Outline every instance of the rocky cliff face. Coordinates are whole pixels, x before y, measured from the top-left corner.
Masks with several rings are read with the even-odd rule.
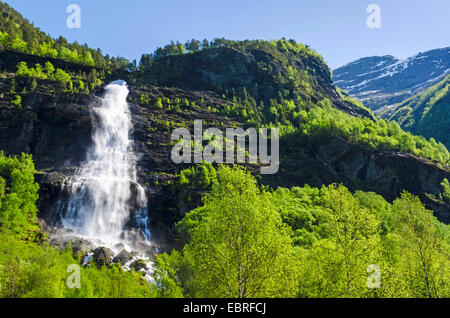
[[[25,53],[2,49],[0,52],[0,69],[5,70],[11,72],[15,72],[17,69],[17,64],[20,62],[26,62],[30,66],[37,64],[45,65],[46,62],[50,62],[55,68],[59,68],[67,72],[84,72],[88,74],[93,70],[99,70],[98,68],[81,64],[69,62],[56,58],[42,57]]]
[[[202,51],[192,54],[169,56],[155,62],[153,74],[153,82],[161,86],[177,87],[191,90],[212,91],[220,94],[233,89],[238,91],[245,88],[249,95],[258,101],[264,101],[268,106],[270,99],[277,99],[282,92],[292,96],[299,95],[304,99],[315,103],[324,98],[329,98],[333,106],[350,114],[371,117],[368,111],[340,98],[332,82],[329,68],[318,56],[288,53],[282,53],[276,52],[281,55],[275,56],[269,51],[258,49],[243,51],[233,48],[221,47]]]
[[[50,96],[38,94],[30,94],[21,100],[26,109],[21,111],[1,109],[0,114],[1,118],[0,137],[1,149],[6,153],[14,154],[25,152],[33,154],[37,170],[55,169],[59,170],[69,166],[77,166],[85,157],[87,148],[90,143],[91,120],[88,105],[96,101],[95,95],[62,95]]]
[[[435,199],[442,191],[440,184],[444,178],[450,178],[450,170],[445,170],[433,163],[404,153],[388,152],[381,152],[352,144],[341,138],[336,137],[322,140],[315,144],[303,145],[301,151],[283,147],[283,140],[280,146],[282,157],[279,174],[272,176],[268,176],[266,182],[274,186],[282,186],[289,187],[307,184],[317,187],[334,183],[342,183],[351,189],[376,192],[389,201],[393,201],[405,190],[420,196],[421,200],[430,209],[434,210],[435,214],[442,222],[450,223],[450,206],[439,202]]]
[[[10,105],[11,94],[2,94],[0,98],[0,150],[9,155],[16,155],[24,152],[32,154],[38,173],[36,177],[40,185],[39,202],[39,217],[49,225],[54,225],[55,220],[52,212],[58,200],[65,200],[68,196],[66,185],[68,181],[86,158],[87,152],[91,144],[92,124],[93,118],[90,109],[100,101],[101,89],[90,95],[69,93],[53,93],[50,87],[55,84],[45,81],[39,81],[40,90],[22,94],[22,110],[16,109]],[[195,119],[202,119],[206,127],[223,125],[232,127],[240,124],[222,116],[209,112],[206,105],[224,104],[226,101],[214,94],[188,91],[150,86],[142,88],[130,87],[129,101],[134,129],[133,134],[135,151],[139,158],[137,167],[139,182],[145,187],[149,201],[149,210],[152,215],[153,238],[163,240],[167,235],[167,230],[172,227],[178,216],[178,212],[176,196],[163,186],[175,180],[177,172],[188,166],[179,166],[173,163],[170,156],[172,147],[170,139],[171,131],[175,126],[166,126],[165,123],[178,123],[190,127]],[[143,93],[153,96],[165,96],[171,98],[185,98],[198,105],[182,111],[174,112],[142,106],[135,103]]]
[[[357,60],[341,67],[333,71],[333,80],[336,85],[344,89],[354,96],[360,99],[367,106],[373,109],[377,109],[383,106],[390,105],[398,103],[427,88],[437,83],[450,73],[450,47],[446,47],[421,53],[409,58],[401,60],[391,56],[382,56],[368,57]]]
[[[61,193],[65,181],[85,159],[91,140],[91,117],[88,105],[92,105],[99,100],[95,95],[73,94],[59,94],[49,93],[43,90],[22,95],[22,111],[11,107],[9,94],[2,94],[0,101],[0,150],[9,155],[16,155],[23,152],[32,154],[38,174],[35,176],[41,187],[39,203],[40,207],[40,216],[49,221],[52,208]],[[40,83],[45,87],[52,87],[52,83]]]
[[[430,162],[400,153],[381,153],[350,144],[338,138],[321,141],[316,145],[299,145],[298,149],[291,149],[281,141],[281,159],[280,172],[273,176],[269,176],[261,181],[274,186],[302,186],[306,184],[314,186],[336,182],[344,183],[351,188],[377,192],[392,201],[403,189],[419,195],[429,208],[433,209],[440,220],[448,224],[450,207],[439,205],[432,197],[441,191],[439,184],[444,177],[450,179],[450,173]],[[139,182],[146,188],[154,236],[163,245],[173,228],[173,224],[190,208],[180,204],[177,193],[170,186],[177,178],[176,173],[186,166],[175,165],[170,159],[171,146],[170,141],[171,129],[161,123],[168,122],[183,124],[191,128],[195,119],[203,119],[207,126],[240,126],[239,122],[208,111],[206,105],[226,103],[221,97],[213,93],[197,92],[179,89],[153,86],[135,87],[131,86],[129,98],[134,126],[135,150],[139,156],[138,169]],[[89,108],[99,100],[95,95],[61,94],[50,96],[40,93],[30,93],[24,100],[25,110],[21,112],[2,108],[0,115],[0,126],[2,130],[0,137],[0,148],[9,154],[28,152],[33,154],[37,169],[41,172],[36,176],[41,186],[40,199],[40,217],[50,222],[52,209],[57,199],[64,198],[65,194],[63,185],[84,159],[91,140],[91,120]],[[186,110],[170,112],[141,105],[135,102],[143,92],[155,97],[162,95],[172,98],[185,98],[196,103],[196,107]]]
[[[198,199],[186,204],[173,185],[180,170],[189,166],[174,164],[170,157],[172,145],[170,138],[172,130],[179,127],[193,128],[194,119],[203,119],[204,129],[211,127],[236,127],[245,125],[245,120],[238,116],[228,117],[212,110],[227,107],[233,102],[223,96],[224,87],[257,88],[249,94],[271,97],[279,89],[286,89],[290,85],[273,74],[282,74],[288,70],[266,52],[255,50],[244,52],[227,48],[220,48],[182,56],[173,56],[161,60],[159,67],[168,67],[158,80],[130,82],[128,101],[132,112],[134,148],[138,156],[138,180],[145,188],[148,198],[153,238],[162,249],[172,236],[174,223],[198,203],[203,189],[191,194]],[[22,110],[13,107],[11,101],[15,94],[6,91],[12,74],[7,74],[0,79],[0,149],[8,154],[31,153],[38,171],[37,179],[40,184],[39,217],[48,223],[52,224],[52,211],[57,201],[67,198],[65,184],[84,160],[91,142],[92,120],[90,108],[98,102],[103,90],[99,89],[90,94],[62,93],[55,82],[38,80],[38,89],[32,92],[22,92]],[[280,146],[281,158],[279,174],[262,178],[263,183],[273,186],[302,186],[306,184],[317,187],[335,182],[344,184],[354,190],[358,189],[377,192],[392,201],[404,190],[419,195],[428,208],[433,209],[441,221],[449,223],[450,207],[443,205],[433,198],[441,191],[440,184],[443,178],[450,178],[448,168],[441,168],[434,163],[401,153],[383,153],[357,146],[338,138],[327,138],[314,142],[304,143],[300,140],[288,140],[288,136],[282,138]],[[367,111],[341,98],[332,83],[329,71],[318,58],[311,56],[293,61],[298,69],[312,75],[307,78],[312,90],[297,89],[311,101],[328,98],[333,106],[354,115],[370,116]],[[182,101],[177,108],[156,108],[153,104],[158,98]],[[270,72],[259,67],[264,64],[278,71]],[[266,92],[258,87],[272,87],[273,91]],[[23,86],[19,79],[18,88]],[[257,167],[248,167],[256,171]]]

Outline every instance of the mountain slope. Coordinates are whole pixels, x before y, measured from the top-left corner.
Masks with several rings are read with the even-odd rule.
[[[157,57],[154,53],[155,59],[150,69],[145,72],[147,76],[145,82],[165,86],[173,86],[185,89],[213,91],[231,98],[235,97],[250,98],[259,106],[261,102],[267,107],[275,100],[287,99],[309,104],[314,104],[324,99],[329,99],[335,108],[342,110],[353,115],[372,117],[369,111],[354,101],[342,98],[331,80],[331,72],[321,56],[308,47],[292,40],[264,41],[260,40],[248,41],[230,41],[222,39],[216,39],[209,47],[200,51]],[[152,80],[148,81],[149,75]]]
[[[378,109],[383,106],[401,102],[414,94],[427,88],[437,83],[450,73],[450,46],[421,53],[403,60],[398,59],[392,56],[382,56],[368,57],[357,60],[341,67],[333,71],[333,80],[336,85],[347,91],[353,96],[358,98],[368,107],[372,109]]]
[[[167,231],[182,214],[189,210],[183,200],[178,201],[167,183],[177,179],[180,171],[188,165],[175,165],[169,158],[173,143],[170,139],[170,132],[177,127],[192,128],[194,119],[202,119],[208,127],[281,127],[281,161],[279,174],[260,180],[271,187],[309,184],[318,187],[334,182],[342,183],[354,190],[374,191],[393,201],[404,189],[418,195],[444,221],[448,220],[448,206],[433,199],[440,195],[442,178],[448,177],[449,152],[430,143],[423,138],[407,134],[394,124],[376,121],[369,110],[333,85],[330,71],[321,56],[305,45],[283,39],[276,41],[232,41],[217,39],[201,50],[185,52],[180,44],[166,46],[168,53],[154,54],[146,66],[135,69],[123,64],[117,72],[102,72],[103,83],[124,77],[130,85],[129,100],[135,129],[134,136],[136,151],[139,155],[138,170],[139,182],[145,186],[152,208],[152,223],[162,231]],[[36,77],[38,63],[42,65],[53,58],[30,51],[25,52],[10,50],[5,54],[0,54],[0,63],[3,73],[0,82],[3,91],[0,97],[0,149],[9,154],[31,153],[40,172],[40,216],[49,220],[55,200],[65,198],[63,183],[72,176],[84,158],[90,142],[91,125],[90,109],[102,92],[102,88],[91,84],[99,82],[83,75],[84,71],[73,66],[74,62],[60,58],[59,67],[68,70],[73,69],[72,80],[78,86],[61,88],[53,79]],[[21,75],[13,73],[15,62],[24,58],[36,70]],[[412,171],[429,177],[413,181],[409,177]],[[90,89],[81,89],[87,82]],[[258,167],[248,166],[254,172]]]
[[[440,184],[444,178],[450,179],[448,168],[442,163],[417,157],[416,150],[425,155],[443,154],[448,162],[448,153],[445,148],[440,152],[424,139],[406,134],[397,125],[351,115],[332,107],[331,97],[315,103],[303,104],[284,99],[273,101],[270,108],[275,109],[277,116],[256,108],[257,113],[265,125],[275,125],[281,127],[280,154],[280,170],[276,175],[263,178],[262,182],[273,187],[310,185],[318,187],[332,183],[342,183],[354,190],[375,191],[391,201],[404,190],[419,195],[422,201],[444,222],[448,222],[448,206],[433,199],[438,197],[442,190]],[[140,83],[141,79],[136,73],[136,78],[129,78],[130,88],[129,100],[133,118],[135,150],[139,154],[138,169],[139,183],[145,186],[152,212],[152,223],[156,239],[159,232],[166,233],[191,206],[172,192],[170,184],[177,180],[180,171],[190,165],[177,165],[171,161],[171,131],[178,127],[193,128],[194,119],[202,119],[205,127],[253,127],[250,111],[245,117],[243,109],[254,104],[251,98],[231,97],[211,91],[187,89]],[[89,108],[96,104],[97,96],[103,94],[101,89],[91,90],[91,94],[61,91],[53,83],[46,80],[38,80],[35,91],[27,90],[26,80],[17,79],[16,93],[5,93],[0,98],[0,148],[8,154],[32,153],[37,168],[43,173],[38,176],[41,186],[39,216],[49,221],[52,217],[51,212],[56,200],[65,198],[64,181],[71,177],[84,159],[89,145],[92,126]],[[14,75],[9,74],[0,80],[0,86],[8,87]],[[13,106],[12,101],[20,95],[22,104],[21,111]],[[420,145],[421,148],[406,148],[408,144]],[[259,167],[250,165],[249,169],[257,173]]]
[[[441,142],[448,148],[450,148],[450,76],[447,76],[444,80],[420,93],[419,93],[399,104],[387,108],[380,116],[399,122],[402,128],[415,134],[423,135],[428,138],[432,137]]]

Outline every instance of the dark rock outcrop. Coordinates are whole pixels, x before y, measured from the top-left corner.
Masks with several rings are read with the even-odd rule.
[[[71,247],[72,251],[72,255],[74,259],[79,259],[82,264],[86,257],[91,253],[94,248],[93,244],[89,240],[76,237],[71,230],[49,227],[41,218],[40,222],[43,228],[46,232],[50,234],[48,241],[49,245],[56,247],[59,249],[66,249]]]
[[[82,64],[70,62],[61,59],[46,57],[42,57],[25,53],[15,51],[11,50],[0,49],[0,68],[14,73],[17,69],[17,64],[22,61],[27,63],[30,67],[38,64],[45,65],[46,61],[51,62],[54,67],[62,69],[67,72],[83,72],[88,73],[95,69],[99,70],[98,68]]]
[[[145,271],[149,270],[148,269],[146,262],[143,260],[135,260],[130,264],[130,268],[131,268],[138,272],[143,270]]]
[[[100,248],[96,248],[93,252],[92,259],[93,261],[96,266],[101,267],[104,265],[108,266],[112,264],[112,262],[114,254],[111,250],[105,247],[98,247]]]
[[[128,251],[124,250],[123,250],[113,258],[112,263],[119,263],[123,265],[129,262],[133,257]]]
[[[373,117],[368,111],[341,99],[331,79],[331,74],[327,65],[317,56],[292,53],[283,57],[290,61],[290,65],[298,72],[305,72],[311,84],[311,90],[307,93],[303,90],[294,89],[289,83],[289,72],[285,64],[275,58],[270,52],[260,49],[255,49],[243,51],[227,47],[220,47],[190,54],[169,56],[162,58],[155,63],[154,68],[156,83],[161,86],[177,87],[197,91],[210,91],[222,94],[228,90],[245,88],[255,99],[264,101],[268,106],[270,99],[277,99],[280,92],[292,90],[315,103],[325,97],[329,99],[333,106],[350,114],[368,117]]]
[[[444,178],[450,179],[450,171],[448,167],[444,168],[440,167],[438,163],[433,162],[404,153],[394,152],[383,152],[352,144],[341,138],[332,138],[322,141],[318,144],[305,145],[301,150],[301,155],[294,150],[289,151],[288,147],[281,144],[280,148],[282,153],[279,174],[265,177],[266,182],[274,186],[280,186],[289,187],[307,184],[317,187],[334,183],[342,183],[353,190],[373,191],[381,195],[389,201],[396,199],[404,190],[419,196],[421,200],[428,208],[433,210],[438,219],[445,223],[450,223],[450,206],[433,198],[437,197],[442,191],[440,184]]]
[[[198,64],[198,72],[203,72],[198,83],[190,83],[189,64],[184,61],[180,83],[172,82],[185,88],[163,87],[152,85],[130,86],[129,102],[134,128],[133,135],[135,152],[137,156],[138,181],[145,188],[148,198],[152,238],[162,251],[173,244],[174,225],[193,205],[183,205],[172,185],[177,179],[177,172],[191,165],[177,165],[171,161],[172,144],[170,138],[172,128],[182,126],[192,129],[194,119],[203,119],[205,129],[209,127],[231,127],[244,126],[239,118],[231,118],[209,111],[208,107],[229,105],[229,101],[213,91],[196,90],[209,81],[215,86],[226,79],[220,70],[209,74],[208,65],[201,66],[201,61],[217,58],[213,50],[183,57]],[[68,195],[64,186],[85,158],[90,145],[93,118],[90,109],[98,100],[101,90],[92,95],[60,93],[47,93],[50,89],[24,94],[22,112],[6,107],[12,97],[6,94],[0,97],[0,149],[11,155],[23,152],[32,153],[38,173],[36,178],[40,185],[39,216],[51,225],[58,225],[58,221],[51,214],[56,202],[65,200]],[[404,189],[418,195],[429,209],[433,209],[441,221],[449,223],[450,208],[432,199],[440,192],[440,184],[443,178],[450,178],[448,168],[443,168],[432,162],[401,153],[381,152],[351,144],[341,139],[333,138],[313,144],[299,144],[293,149],[281,139],[281,162],[279,174],[261,179],[264,183],[274,186],[319,186],[335,182],[343,183],[353,190],[358,189],[377,192],[389,200],[395,199]],[[249,72],[238,85],[257,80],[252,70],[254,60],[268,58],[260,56],[261,52],[253,52],[250,56],[234,50],[219,50],[216,55],[224,54],[244,63],[229,66],[234,73],[231,77],[239,80],[241,72]],[[195,104],[177,111],[170,111],[139,104],[142,94],[147,94],[152,101],[159,97],[182,100],[187,99]],[[321,94],[327,94],[334,100],[333,86],[328,76],[322,75]],[[111,262],[113,256],[105,253],[97,257],[100,261]],[[39,82],[40,87],[53,84]],[[169,128],[161,124],[174,123]],[[181,57],[170,57],[176,60]],[[320,66],[316,72],[320,74]]]

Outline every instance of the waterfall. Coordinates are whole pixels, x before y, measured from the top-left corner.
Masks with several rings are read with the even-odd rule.
[[[79,170],[70,182],[70,196],[61,216],[62,225],[82,235],[100,240],[111,246],[118,243],[123,243],[127,236],[123,231],[129,221],[139,228],[145,239],[150,240],[150,232],[148,228],[147,200],[143,187],[137,182],[136,159],[133,149],[133,143],[130,137],[132,126],[130,111],[126,99],[129,92],[127,85],[124,81],[115,81],[105,87],[105,92],[100,105],[92,107],[93,129],[92,139],[93,143],[84,162]]]

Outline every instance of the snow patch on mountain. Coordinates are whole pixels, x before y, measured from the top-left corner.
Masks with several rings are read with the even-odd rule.
[[[407,58],[399,59],[390,55],[384,56],[376,56],[363,58],[349,63],[333,71],[333,79],[335,84],[346,91],[353,96],[364,100],[366,105],[374,109],[387,105],[399,102],[405,98],[436,83],[448,74],[450,70],[450,47],[446,47],[417,54]]]

